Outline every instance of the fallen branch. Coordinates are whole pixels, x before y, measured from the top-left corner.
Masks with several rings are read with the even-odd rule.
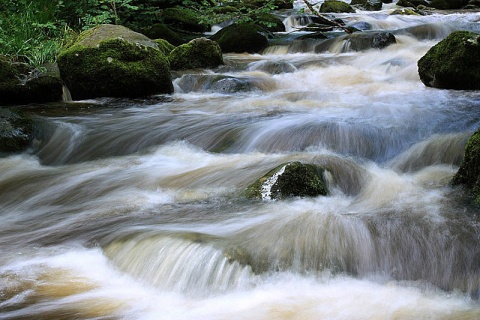
[[[346,33],[351,34],[352,30],[348,28],[333,20],[328,19],[317,10],[314,7],[311,3],[306,0],[303,0],[304,2],[312,13],[313,14],[319,18],[322,23],[340,28],[346,32]]]

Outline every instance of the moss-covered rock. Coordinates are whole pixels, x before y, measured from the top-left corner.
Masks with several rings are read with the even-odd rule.
[[[397,9],[391,12],[390,15],[421,15],[412,9],[408,8],[400,8],[402,9]]]
[[[169,55],[170,67],[174,70],[181,70],[201,68],[213,68],[223,64],[222,50],[217,42],[204,38],[199,38],[193,40],[186,44],[181,45],[172,50]]]
[[[155,39],[157,40],[153,40],[157,43],[159,51],[164,55],[168,57],[172,50],[173,51],[175,48],[176,47],[167,41],[168,40],[162,39]]]
[[[222,29],[209,38],[212,40],[217,42],[220,46],[223,52],[229,52],[244,53],[242,52],[255,53],[260,52],[268,46],[268,38],[265,36],[266,30],[256,25],[246,23],[244,24],[233,24]]]
[[[418,70],[421,81],[427,86],[438,88],[457,89],[480,89],[480,59],[478,58],[480,54],[480,35],[472,32],[464,31],[458,31],[452,33],[445,39],[441,41],[430,49],[418,62]]]
[[[465,151],[464,159],[458,171],[455,175],[452,181],[453,185],[462,185],[473,194],[477,203],[480,204],[480,129],[472,135],[467,144]]]
[[[312,164],[304,164],[300,162],[289,162],[278,166],[269,172],[249,186],[246,191],[247,198],[265,199],[269,200],[280,199],[291,197],[301,197],[327,195],[328,191],[323,176],[324,169]]]
[[[37,69],[22,63],[12,63],[3,58],[0,58],[0,103],[16,105],[20,104],[52,102],[62,100],[62,84],[60,78],[45,75]]]
[[[377,11],[382,9],[382,1],[378,0],[352,0],[350,4],[352,6],[354,6],[362,9],[368,11]]]
[[[178,29],[193,32],[197,32],[202,33],[210,30],[212,26],[200,24],[199,16],[192,10],[187,8],[181,7],[175,7],[163,10],[162,17],[164,22],[168,25]]]
[[[145,36],[121,26],[101,25],[81,34],[77,42],[59,54],[58,61],[61,77],[69,89],[73,99],[86,99],[104,96],[117,97],[140,97],[154,94],[173,93],[173,86],[167,58],[159,51],[157,43]]]
[[[354,13],[355,11],[349,4],[340,0],[328,0],[323,3],[322,4],[319,11],[322,13]]]
[[[6,108],[0,108],[0,154],[22,152],[30,146],[34,131],[34,124],[32,119],[21,112]]]
[[[176,46],[183,44],[187,42],[183,37],[163,23],[155,23],[148,27],[137,30],[146,36],[151,39],[163,39]]]

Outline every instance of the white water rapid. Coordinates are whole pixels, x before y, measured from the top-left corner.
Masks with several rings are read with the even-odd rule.
[[[480,92],[443,90],[427,88],[420,82],[416,64],[426,51],[454,30],[480,31],[480,13],[436,13],[424,16],[390,15],[396,4],[384,5],[383,11],[337,15],[349,24],[366,23],[372,30],[393,32],[397,42],[385,48],[355,51],[341,38],[331,42],[326,50],[316,52],[318,41],[292,41],[294,27],[309,20],[295,18],[302,1],[296,1],[296,9],[281,13],[289,30],[261,54],[226,54],[224,67],[180,74],[174,80],[175,94],[142,100],[102,99],[27,107],[42,126],[32,148],[23,154],[0,157],[0,319],[246,319],[351,320],[390,319],[480,319],[480,210],[466,201],[461,189],[453,188],[448,184],[460,165],[467,140],[480,125]],[[311,198],[295,198],[278,201],[247,200],[242,196],[246,187],[267,172],[288,160],[319,164],[328,171],[330,195]],[[216,86],[213,82],[217,75],[226,76],[224,85]]]

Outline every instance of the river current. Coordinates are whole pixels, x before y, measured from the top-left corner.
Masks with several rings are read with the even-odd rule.
[[[425,16],[388,15],[397,6],[389,4],[381,11],[339,15],[351,24],[367,22],[371,29],[395,33],[397,43],[382,49],[352,51],[344,41],[333,42],[327,51],[316,53],[311,41],[292,41],[290,33],[303,21],[290,12],[282,12],[288,30],[283,41],[276,42],[260,54],[225,54],[225,65],[216,69],[174,74],[175,94],[134,100],[104,98],[24,107],[41,124],[31,149],[22,154],[0,158],[0,319],[433,319],[480,319],[480,209],[471,205],[461,190],[448,185],[461,163],[467,139],[480,125],[480,91],[441,90],[425,87],[418,78],[417,62],[429,49],[454,30],[480,31],[480,13],[435,13]],[[272,201],[248,200],[243,197],[245,187],[279,164],[294,160],[318,164],[326,168],[330,196]],[[227,77],[225,87],[211,84],[218,74]]]

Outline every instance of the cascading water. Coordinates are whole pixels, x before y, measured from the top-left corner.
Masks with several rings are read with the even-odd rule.
[[[441,90],[425,87],[419,80],[416,63],[428,49],[454,30],[480,30],[480,13],[417,16],[391,16],[392,3],[382,11],[339,15],[351,25],[359,24],[372,31],[385,30],[395,35],[397,42],[383,49],[353,51],[340,36],[329,43],[327,50],[318,51],[319,40],[291,40],[291,33],[261,54],[225,54],[226,66],[196,74],[185,72],[174,79],[176,94],[143,100],[103,99],[37,106],[34,112],[42,128],[28,153],[0,158],[0,319],[480,319],[480,222],[477,208],[465,201],[461,191],[448,185],[461,162],[467,139],[480,126],[480,92]],[[246,200],[243,195],[245,188],[266,172],[290,160],[318,164],[326,170],[330,193],[328,197],[296,198],[279,201]],[[285,20],[289,31],[311,19],[295,15]]]

